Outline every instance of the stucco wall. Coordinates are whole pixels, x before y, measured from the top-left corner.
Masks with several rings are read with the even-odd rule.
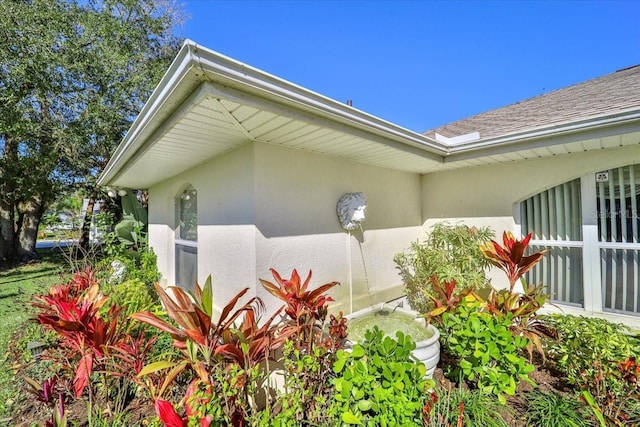
[[[150,188],[150,210],[149,214],[150,228],[150,244],[158,255],[158,264],[165,284],[173,285],[175,281],[174,273],[175,215],[175,198],[189,183],[198,191],[198,279],[202,284],[210,273],[214,284],[214,304],[219,307],[231,298],[241,288],[254,286],[257,280],[255,268],[255,206],[254,199],[253,146],[248,144],[178,176]]]
[[[422,209],[425,221],[440,218],[493,218],[512,217],[514,204],[548,188],[582,176],[587,173],[618,167],[640,161],[640,146],[628,146],[620,148],[576,153],[469,168],[465,168],[449,171],[424,175],[422,179]]]
[[[514,209],[517,203],[544,190],[592,172],[623,166],[640,161],[640,146],[629,146],[620,148],[576,153],[476,167],[427,174],[422,177],[422,209],[424,222],[427,229],[437,221],[463,222],[470,225],[492,227],[499,238],[504,230],[515,231]],[[500,272],[492,271],[490,276],[496,285],[505,285],[506,281]]]
[[[403,173],[270,145],[256,143],[246,145],[179,176],[150,188],[150,243],[158,255],[159,266],[167,284],[173,284],[174,259],[175,197],[189,183],[198,190],[198,278],[203,282],[209,273],[213,275],[215,304],[219,307],[243,287],[249,286],[272,309],[280,305],[274,298],[264,292],[257,278],[271,279],[269,269],[274,268],[287,278],[295,267],[304,278],[309,270],[313,270],[312,287],[334,280],[343,284],[332,292],[336,302],[335,308],[349,311],[350,260],[355,309],[397,297],[401,292],[401,285],[392,257],[423,234],[420,198],[420,175]],[[368,204],[364,232],[357,230],[350,235],[341,228],[336,213],[336,202],[345,192],[361,191],[366,194]]]
[[[256,197],[258,234],[256,235],[257,271],[262,275],[267,274],[270,267],[287,276],[294,267],[305,276],[310,268],[315,276],[311,283],[316,285],[335,280],[342,284],[331,293],[337,301],[336,309],[349,310],[349,265],[351,264],[354,304],[354,309],[399,296],[401,290],[400,281],[393,262],[393,255],[407,247],[409,243],[421,236],[423,232],[420,208],[420,175],[394,171],[295,150],[261,144],[256,146]],[[351,236],[342,229],[336,215],[336,203],[345,192],[363,191],[367,198],[367,214],[362,231],[354,230]],[[368,298],[369,291],[375,295]]]

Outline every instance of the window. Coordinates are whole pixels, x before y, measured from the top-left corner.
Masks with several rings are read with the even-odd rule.
[[[639,235],[638,208],[640,187],[640,165],[632,165],[597,173],[597,193],[596,210],[598,222],[598,245],[600,249],[601,283],[603,295],[603,308],[608,311],[616,311],[628,313],[640,313],[640,294],[639,290],[640,272],[638,263],[640,250]]]
[[[176,285],[192,292],[197,280],[197,238],[198,226],[197,203],[197,192],[193,187],[189,186],[176,198],[177,224],[175,244],[175,279]]]
[[[531,250],[536,251],[547,249],[547,255],[527,274],[526,278],[529,283],[543,284],[551,295],[551,300],[572,305],[583,306],[583,279],[581,197],[581,180],[577,179],[542,192],[524,201],[520,205],[521,228],[523,236],[532,231]]]
[[[637,208],[640,203],[640,165],[631,165],[590,174],[539,193],[519,204],[519,221],[522,234],[534,233],[531,243],[533,250],[548,249],[548,253],[538,265],[527,274],[526,278],[531,283],[543,283],[552,295],[552,300],[565,304],[581,306],[590,311],[606,311],[640,315],[640,221]]]

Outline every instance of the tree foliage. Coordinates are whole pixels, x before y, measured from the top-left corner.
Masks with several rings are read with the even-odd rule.
[[[81,189],[86,197],[94,200],[100,196],[95,180],[178,49],[180,41],[172,33],[182,17],[179,10],[170,0],[96,0],[82,1],[60,0],[0,0],[0,260],[18,257],[29,257],[33,254],[38,223],[47,205],[67,190]]]

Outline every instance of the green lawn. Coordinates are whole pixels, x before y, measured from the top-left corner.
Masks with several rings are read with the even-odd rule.
[[[29,329],[26,322],[33,313],[28,303],[34,293],[45,293],[51,285],[61,281],[61,274],[69,270],[69,265],[64,256],[57,250],[44,250],[39,252],[41,261],[6,270],[0,270],[0,326],[0,378],[0,426],[8,415],[17,396],[16,391],[17,386],[10,360],[8,360],[10,339],[18,327]]]

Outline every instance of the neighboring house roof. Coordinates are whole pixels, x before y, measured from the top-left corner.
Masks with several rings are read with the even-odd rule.
[[[351,107],[205,48],[187,40],[118,147],[99,179],[98,184],[142,189],[177,175],[249,142],[271,144],[395,170],[424,174],[443,170],[638,144],[640,140],[640,68],[635,67],[444,126],[426,134],[417,133]]]
[[[478,132],[480,139],[488,139],[548,126],[581,120],[604,115],[615,114],[629,110],[637,110],[640,105],[640,64],[610,74],[541,95],[503,107],[486,112],[427,131],[424,135],[436,139],[436,133],[448,138]]]

